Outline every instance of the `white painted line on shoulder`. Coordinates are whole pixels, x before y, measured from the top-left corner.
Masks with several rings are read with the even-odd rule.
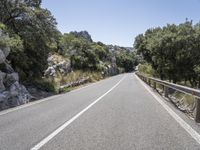
[[[32,106],[33,105],[38,104],[51,99],[56,98],[62,96],[60,95],[55,95],[50,97],[49,97],[39,100],[32,102],[19,106],[13,107],[15,108],[10,108],[6,110],[3,110],[1,113],[0,111],[0,116],[5,115],[7,114],[21,109]]]
[[[164,103],[162,99],[158,97],[155,93],[151,91],[149,87],[136,75],[135,75],[136,77],[145,88],[154,98],[158,101],[171,116],[177,121],[182,128],[186,130],[193,139],[195,139],[198,144],[200,144],[200,134],[196,131],[187,123],[178,115],[166,104]]]
[[[93,102],[77,114],[73,117],[58,128],[45,138],[37,144],[32,148],[30,149],[33,150],[38,150],[47,143],[58,134],[68,126],[74,121],[78,118],[88,110],[99,101],[114,89],[124,80],[125,76],[124,75],[122,79],[121,77],[121,80],[114,85],[114,86],[101,96],[98,98]]]

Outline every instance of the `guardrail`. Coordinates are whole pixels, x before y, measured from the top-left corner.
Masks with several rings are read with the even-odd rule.
[[[164,90],[164,96],[167,97],[168,97],[169,93],[169,89],[174,89],[175,91],[179,91],[179,92],[194,96],[196,105],[195,112],[194,117],[195,115],[195,121],[198,123],[200,123],[200,90],[191,88],[185,86],[179,85],[165,81],[150,77],[148,77],[144,75],[142,75],[137,72],[136,75],[145,82],[149,85],[151,86],[152,82],[153,84],[153,88],[156,89],[157,84],[162,85]]]

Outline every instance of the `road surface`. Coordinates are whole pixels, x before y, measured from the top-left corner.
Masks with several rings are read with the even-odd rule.
[[[80,89],[64,94],[26,105],[19,109],[14,108],[8,111],[4,111],[0,113],[0,150],[28,150],[33,149],[50,150],[162,150],[200,150],[200,146],[197,140],[184,129],[143,86],[133,73],[128,74],[124,74],[112,77],[90,85],[84,88]]]

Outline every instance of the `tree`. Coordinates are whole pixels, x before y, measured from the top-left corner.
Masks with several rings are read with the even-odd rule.
[[[192,21],[185,20],[187,21],[183,23],[178,25],[171,24],[173,25],[168,24],[167,26],[149,29],[146,31],[144,35],[141,34],[137,36],[135,41],[134,46],[137,50],[138,53],[142,55],[145,60],[152,65],[153,69],[158,73],[161,79],[167,79],[171,80],[175,83],[181,81],[189,81],[193,87],[196,86],[196,82],[198,74],[194,68],[199,65],[200,54],[199,51],[200,50],[199,41],[200,37],[199,26],[198,24],[193,27]]]
[[[0,14],[1,12],[0,22],[4,23],[7,27],[7,29],[12,38],[13,35],[18,35],[23,43],[23,49],[17,49],[13,48],[10,55],[8,59],[10,60],[15,70],[19,72],[21,76],[24,80],[26,79],[37,78],[42,76],[44,71],[47,66],[47,59],[49,52],[57,48],[57,42],[59,38],[59,33],[56,28],[56,22],[52,15],[51,15],[50,11],[41,8],[41,0],[2,0],[0,3]]]
[[[118,56],[117,54],[116,60],[117,66],[118,66],[125,69],[125,72],[129,72],[134,70],[134,68],[136,65],[136,59],[134,53],[124,52],[120,53]]]

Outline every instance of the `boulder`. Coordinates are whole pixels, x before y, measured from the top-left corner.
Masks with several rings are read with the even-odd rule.
[[[56,75],[56,71],[54,67],[52,66],[51,66],[47,68],[44,74],[46,76],[51,76],[55,77]]]
[[[10,94],[10,97],[14,97],[18,95],[19,95],[19,93],[20,85],[18,81],[17,81],[11,85],[10,88],[10,92],[9,90]]]
[[[24,104],[29,102],[32,98],[32,97],[24,86],[18,83],[20,82],[16,81],[15,83],[10,86],[9,94],[8,99],[9,106],[12,107]]]
[[[3,51],[0,49],[0,64],[4,63],[6,59],[6,57]]]
[[[4,81],[6,74],[5,73],[0,71],[0,92],[2,92],[6,89],[3,82],[4,82]]]
[[[7,104],[7,98],[4,94],[0,94],[0,110],[4,109],[8,107]]]
[[[5,47],[1,49],[3,52],[6,58],[10,53],[10,47]]]
[[[71,72],[71,67],[70,60],[67,59],[62,56],[58,55],[59,54],[55,54],[50,56],[49,56],[47,60],[48,60],[48,67],[45,71],[44,76],[49,77],[57,77],[55,76],[59,73],[64,74]]]
[[[33,99],[33,98],[27,90],[25,86],[21,85],[20,90],[19,100],[20,104],[24,104],[29,102],[29,101]]]
[[[6,77],[4,81],[4,86],[5,84],[8,88],[10,86],[17,81],[19,81],[19,77],[18,73],[14,72],[15,73],[7,74]]]
[[[6,62],[5,65],[6,73],[10,73],[8,74],[14,73],[14,70],[9,63]]]

